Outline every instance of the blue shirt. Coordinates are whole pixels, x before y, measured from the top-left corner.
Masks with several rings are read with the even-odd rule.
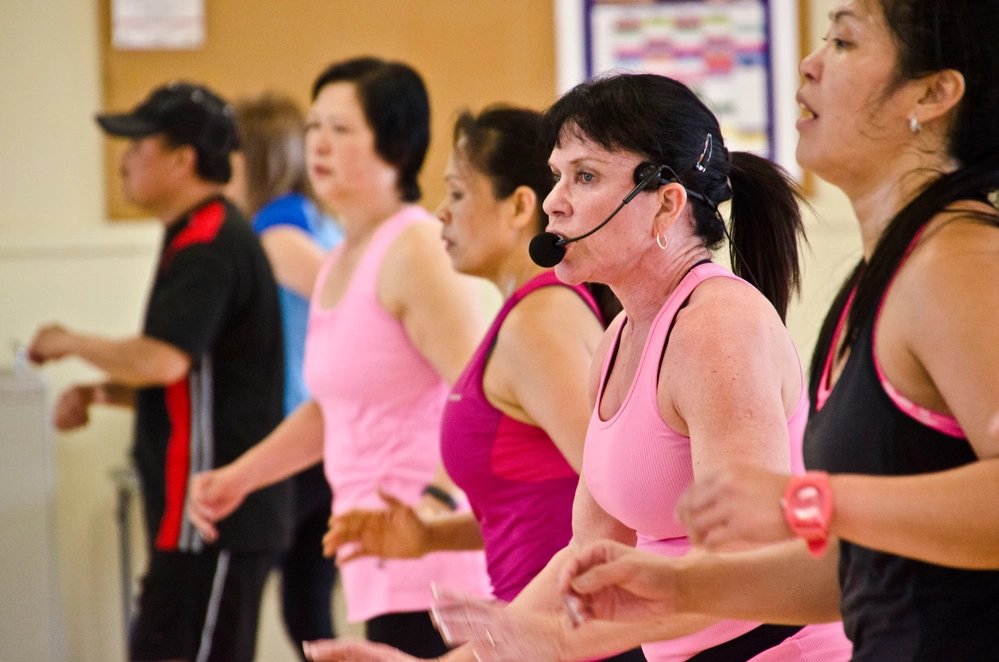
[[[327,251],[340,241],[342,233],[329,217],[324,215],[305,195],[293,193],[275,198],[257,212],[252,221],[254,231],[260,236],[273,227],[290,226],[302,230],[320,247]],[[284,411],[286,416],[309,397],[302,375],[304,344],[308,319],[308,299],[279,284],[279,301],[281,312],[285,359],[285,382]]]

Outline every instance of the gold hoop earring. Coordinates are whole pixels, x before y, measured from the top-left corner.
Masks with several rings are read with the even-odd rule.
[[[920,133],[921,129],[921,125],[917,117],[916,118],[915,114],[909,116],[909,126],[911,133],[915,135]]]
[[[656,237],[656,243],[658,247],[662,250],[666,250],[668,246],[668,238],[665,234],[661,234],[657,232]]]

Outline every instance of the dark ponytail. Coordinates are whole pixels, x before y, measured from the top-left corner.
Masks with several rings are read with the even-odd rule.
[[[799,239],[806,239],[801,213],[801,205],[806,203],[798,186],[784,169],[765,159],[747,152],[733,152],[731,156],[730,180],[732,193],[731,206],[730,258],[734,273],[754,285],[772,304],[784,321],[792,293],[800,291],[801,273],[799,258]]]
[[[954,172],[942,175],[931,183],[892,219],[877,244],[869,262],[861,259],[839,291],[821,328],[811,366],[810,387],[814,393],[820,379],[828,351],[832,351],[833,336],[843,309],[851,293],[856,292],[848,316],[839,351],[840,357],[853,345],[860,333],[861,328],[872,316],[912,242],[929,221],[954,202],[964,200],[976,200],[991,204],[989,196],[999,189],[999,153],[974,166],[961,168]],[[969,219],[999,227],[999,213],[961,211],[955,213],[955,218]]]
[[[931,183],[911,202],[894,217],[878,242],[869,262],[861,260],[849,285],[850,289],[856,288],[856,294],[849,315],[842,347],[844,351],[855,341],[863,324],[872,315],[913,240],[929,221],[953,202],[964,200],[977,200],[988,203],[990,193],[999,190],[999,153],[978,164],[942,175]],[[999,227],[999,213],[993,214],[963,211],[955,213],[955,217],[968,218]]]

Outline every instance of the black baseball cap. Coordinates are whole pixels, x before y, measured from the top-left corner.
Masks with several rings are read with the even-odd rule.
[[[230,153],[238,147],[237,129],[234,110],[231,105],[207,87],[183,81],[173,81],[156,89],[129,113],[99,113],[95,119],[105,133],[116,137],[139,138],[162,132],[173,145],[192,145],[197,153],[199,174],[207,180],[225,183],[231,177]]]

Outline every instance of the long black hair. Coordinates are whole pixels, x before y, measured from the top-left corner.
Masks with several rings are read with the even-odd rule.
[[[894,81],[888,91],[908,81],[947,69],[959,71],[965,78],[965,94],[953,112],[948,137],[948,156],[958,163],[958,168],[933,180],[890,221],[868,261],[861,260],[839,293],[820,333],[818,348],[830,346],[840,310],[851,292],[856,291],[848,319],[842,347],[844,351],[855,341],[863,324],[868,321],[914,238],[927,223],[954,202],[962,200],[987,200],[999,187],[999,86],[994,78],[999,68],[999,51],[995,48],[994,35],[999,33],[999,0],[881,0],[880,5],[898,51]],[[962,216],[999,226],[999,214],[961,212]],[[814,387],[821,372],[824,357],[813,356],[811,381]]]
[[[536,228],[538,232],[544,231],[548,219],[540,205],[553,187],[552,175],[547,162],[550,151],[541,139],[542,131],[542,116],[538,111],[502,105],[493,105],[474,115],[466,110],[459,115],[454,125],[453,140],[455,146],[475,169],[490,180],[493,195],[498,199],[508,198],[520,185],[533,189],[537,200],[536,211]],[[606,284],[586,283],[598,305],[605,327],[621,310],[621,304]]]
[[[716,116],[688,87],[673,79],[651,74],[619,74],[583,82],[559,99],[545,114],[545,144],[551,149],[568,135],[579,135],[609,150],[621,149],[636,153],[652,164],[669,166],[689,193],[696,231],[708,249],[716,249],[728,233],[733,271],[762,292],[784,320],[791,295],[800,287],[799,241],[805,237],[799,204],[802,200],[798,187],[783,169],[763,158],[746,152],[727,152]],[[731,230],[730,234],[717,206],[731,198]]]

